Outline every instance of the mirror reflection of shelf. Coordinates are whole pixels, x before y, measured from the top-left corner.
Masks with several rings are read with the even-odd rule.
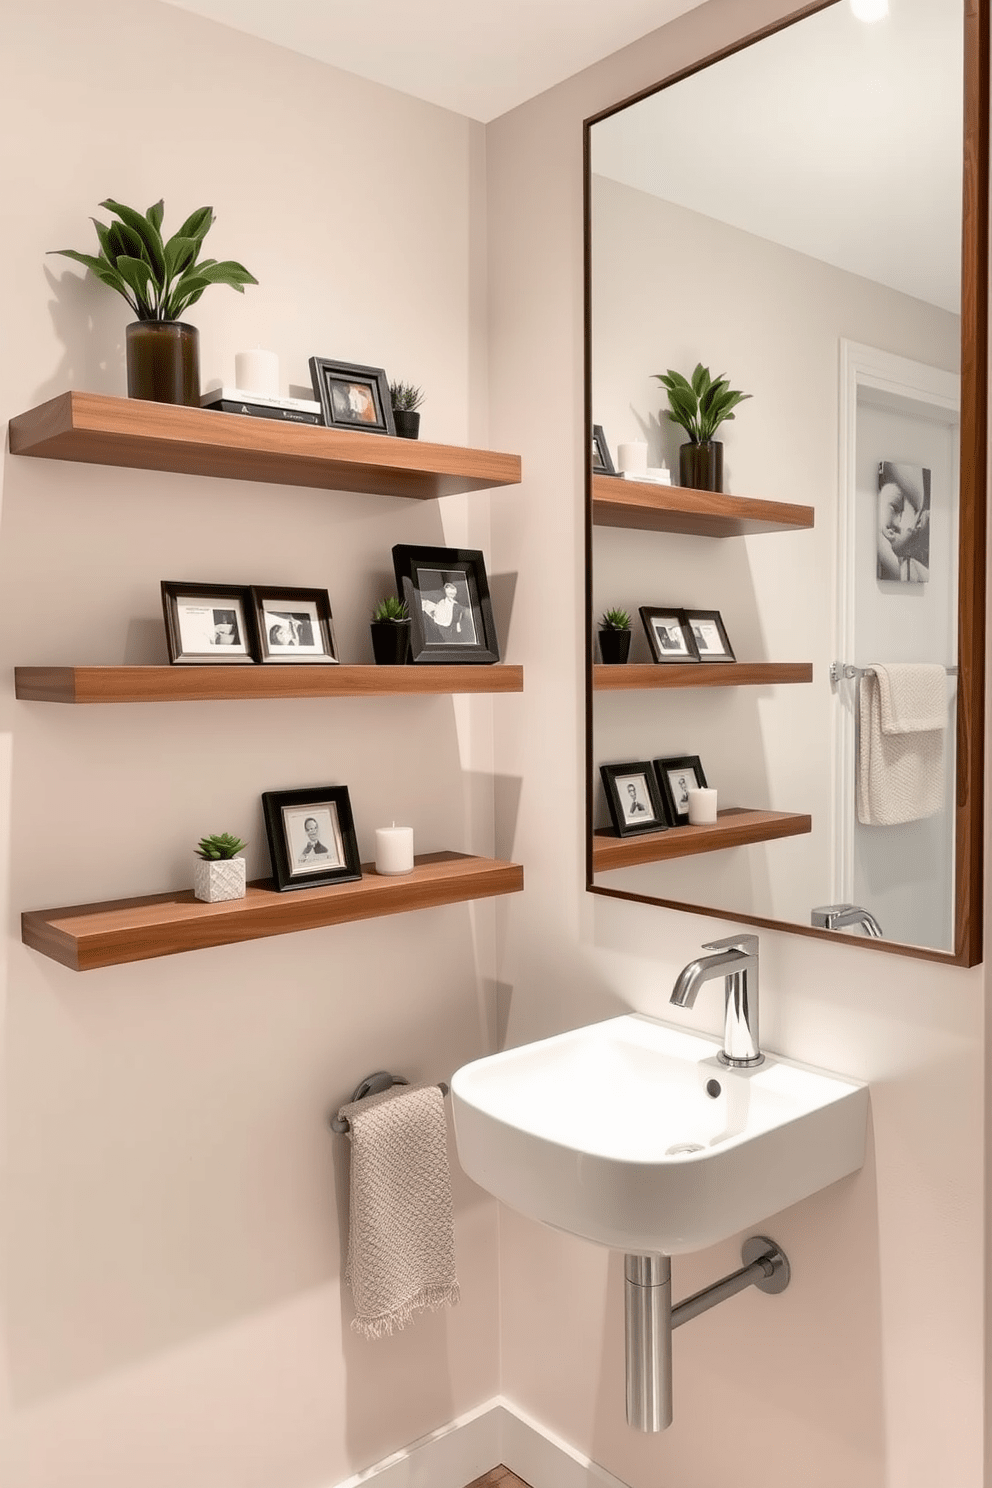
[[[717,823],[708,825],[675,827],[661,832],[619,837],[609,827],[596,830],[593,837],[593,868],[596,873],[653,862],[662,861],[792,836],[807,834],[813,829],[810,815],[781,812],[748,810],[744,808],[728,808],[718,812]]]
[[[318,665],[224,666],[135,666],[15,667],[15,694],[19,700],[66,704],[89,704],[304,698],[355,697],[522,692],[524,671],[520,665],[426,665],[422,666]]]
[[[732,663],[728,662],[668,665],[654,663],[618,665],[593,664],[593,688],[597,691],[642,690],[676,688],[703,688],[804,683],[812,682],[813,671],[811,663]]]
[[[592,478],[593,525],[656,531],[719,538],[808,529],[814,526],[813,507],[635,481],[595,474]]]

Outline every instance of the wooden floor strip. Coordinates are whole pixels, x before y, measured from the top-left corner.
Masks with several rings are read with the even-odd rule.
[[[466,1488],[530,1488],[525,1482],[503,1465],[498,1465],[482,1476],[466,1486]]]

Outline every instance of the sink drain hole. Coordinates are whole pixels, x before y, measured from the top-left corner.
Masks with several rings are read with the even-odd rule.
[[[672,1156],[699,1152],[704,1150],[703,1144],[692,1142],[685,1142],[671,1145],[666,1151],[666,1156]]]

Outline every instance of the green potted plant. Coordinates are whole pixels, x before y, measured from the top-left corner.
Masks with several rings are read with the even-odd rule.
[[[375,662],[379,665],[404,665],[408,660],[410,648],[410,619],[406,603],[393,594],[377,601],[372,614],[370,628]]]
[[[424,399],[424,394],[420,388],[408,383],[394,381],[390,386],[390,396],[396,434],[400,437],[415,439],[419,438],[420,415],[418,410]]]
[[[723,488],[723,444],[712,437],[720,424],[735,418],[733,410],[740,402],[753,395],[730,389],[728,380],[723,375],[715,379],[701,363],[696,366],[690,381],[670,368],[667,373],[653,375],[666,389],[669,403],[668,418],[682,427],[689,436],[689,443],[679,446],[680,484],[685,487],[721,492]]]
[[[600,622],[599,641],[600,651],[603,663],[610,664],[625,664],[628,658],[631,641],[630,614],[622,608],[613,608],[606,611]]]
[[[246,864],[244,858],[237,856],[246,845],[242,840],[227,832],[202,838],[197,846],[194,868],[194,897],[201,901],[215,902],[246,897]]]
[[[109,198],[99,204],[120,219],[108,225],[93,219],[100,247],[96,256],[70,250],[52,250],[82,264],[125,299],[138,320],[125,328],[128,396],[154,401],[200,406],[198,330],[180,319],[210,285],[225,284],[243,294],[245,285],[258,282],[239,262],[200,258],[203,241],[215,218],[209,205],[192,213],[172,237],[164,241],[161,228],[165,208],[162,199],[143,213]]]

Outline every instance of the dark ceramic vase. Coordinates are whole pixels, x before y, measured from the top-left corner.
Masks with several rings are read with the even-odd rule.
[[[129,398],[198,407],[200,403],[198,328],[181,322],[157,321],[139,321],[126,326],[127,385]]]
[[[393,417],[396,436],[411,439],[419,438],[420,415],[419,411],[411,410],[393,409]]]
[[[408,659],[410,650],[410,621],[373,621],[370,626],[374,658],[376,665],[405,665]]]
[[[680,479],[681,486],[705,491],[723,492],[723,446],[721,442],[711,440],[703,443],[681,445],[679,449]]]
[[[603,663],[608,664],[625,664],[628,658],[631,641],[631,630],[604,629],[599,632],[600,651]]]

